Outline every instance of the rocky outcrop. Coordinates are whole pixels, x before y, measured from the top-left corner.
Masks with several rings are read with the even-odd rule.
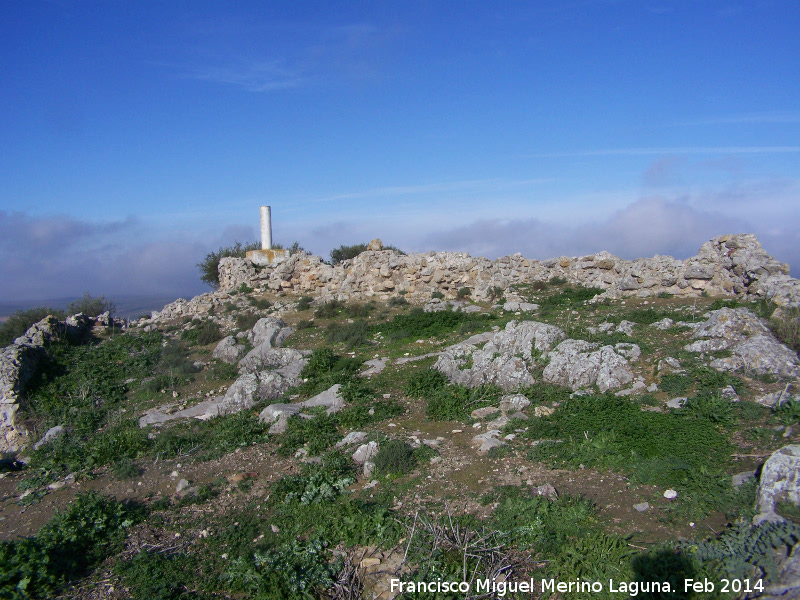
[[[445,349],[433,367],[446,375],[451,382],[473,387],[485,384],[493,384],[505,390],[515,390],[522,386],[531,385],[534,381],[531,371],[535,357],[546,354],[554,344],[566,337],[563,331],[553,325],[532,321],[522,322],[510,321],[504,330],[488,336],[488,342],[485,336],[474,336],[468,340]],[[484,348],[478,348],[478,344],[485,342]]]
[[[582,340],[568,339],[557,346],[549,356],[550,361],[543,371],[543,378],[548,382],[568,387],[576,390],[590,387],[594,385],[602,392],[622,387],[634,380],[634,374],[630,369],[628,359],[636,361],[642,353],[636,344],[619,343],[613,346],[604,346]]]
[[[665,256],[625,260],[605,252],[579,257],[558,257],[540,261],[517,255],[502,257],[494,261],[457,252],[436,252],[403,255],[393,250],[367,250],[356,257],[333,266],[326,263],[319,257],[300,252],[274,265],[257,267],[244,258],[223,258],[220,262],[220,291],[230,292],[245,284],[256,289],[307,293],[345,300],[353,298],[389,297],[403,290],[409,300],[428,301],[432,292],[439,291],[452,298],[461,287],[469,287],[473,300],[484,301],[494,297],[497,287],[508,292],[512,286],[559,277],[574,285],[593,286],[603,289],[608,297],[636,296],[646,297],[665,292],[680,296],[696,296],[704,292],[712,295],[769,298],[784,306],[800,306],[800,281],[788,277],[788,266],[777,261],[765,252],[753,234],[737,234],[717,237],[704,244],[696,256],[683,260]],[[512,303],[521,299],[509,298]]]
[[[52,316],[48,316],[33,325],[10,345],[0,350],[0,452],[16,452],[28,442],[28,433],[22,425],[17,422],[16,415],[19,408],[19,397],[25,385],[35,373],[40,363],[47,355],[47,347],[52,342],[65,336],[71,339],[77,340],[85,336],[94,324],[93,320],[82,314],[77,314],[62,322]]]
[[[517,322],[511,320],[504,330],[490,335],[487,340],[485,334],[444,349],[433,367],[443,373],[453,383],[474,387],[484,384],[493,384],[508,392],[534,383],[532,372],[537,361],[546,362],[542,377],[546,381],[578,390],[596,385],[601,392],[622,387],[635,379],[629,361],[637,361],[641,353],[637,344],[619,343],[613,346],[604,346],[582,340],[568,339],[563,331],[555,326],[534,321]],[[486,342],[481,349],[477,345]]]
[[[761,474],[756,504],[758,512],[753,521],[756,525],[764,521],[783,521],[784,519],[776,513],[776,507],[779,501],[787,501],[800,506],[800,445],[788,445],[773,453],[764,465]]]
[[[791,378],[800,378],[800,365],[797,354],[774,337],[765,323],[747,308],[724,308],[708,313],[708,320],[695,328],[692,338],[703,338],[684,346],[686,351],[711,353],[726,350],[731,351],[731,356],[711,360],[710,366],[721,371],[731,371],[742,370],[748,373],[776,375]]]

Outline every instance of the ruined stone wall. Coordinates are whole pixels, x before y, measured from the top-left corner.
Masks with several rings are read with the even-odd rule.
[[[460,287],[470,287],[473,300],[489,300],[492,288],[501,288],[506,295],[513,297],[511,286],[562,277],[571,284],[603,288],[608,297],[638,296],[647,297],[664,292],[679,296],[697,296],[704,292],[714,296],[730,296],[769,297],[782,306],[800,306],[800,281],[789,277],[787,265],[777,261],[765,252],[753,234],[738,234],[717,237],[702,245],[697,255],[682,261],[668,256],[625,260],[606,252],[578,257],[558,257],[540,261],[516,255],[491,260],[456,252],[436,252],[403,255],[391,250],[370,250],[332,267],[319,257],[298,253],[275,265],[259,267],[242,258],[222,258],[219,269],[221,292],[233,292],[243,284],[261,291],[282,291],[341,299],[388,298],[403,290],[408,300],[421,302],[428,299],[433,291],[439,291],[452,298]]]
[[[10,345],[0,350],[0,452],[6,453],[19,451],[28,441],[28,433],[16,418],[19,407],[19,398],[26,384],[34,374],[42,359],[47,356],[46,347],[54,340],[64,335],[81,336],[91,327],[92,321],[80,313],[62,322],[52,316],[48,316],[33,325]]]

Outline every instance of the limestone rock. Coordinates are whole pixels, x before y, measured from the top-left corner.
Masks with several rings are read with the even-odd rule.
[[[550,354],[550,362],[544,369],[543,376],[546,381],[571,388],[575,390],[596,385],[601,392],[621,387],[634,379],[634,373],[630,370],[628,360],[612,346],[601,346],[581,340],[568,339],[557,346]],[[627,352],[636,353],[630,348],[626,348]]]
[[[790,445],[782,448],[771,455],[764,465],[762,469],[756,504],[758,513],[752,521],[756,525],[764,521],[783,521],[784,519],[775,512],[777,503],[784,500],[800,506],[800,445]]]
[[[523,410],[531,404],[530,400],[522,394],[513,394],[501,397],[499,405],[500,410],[504,413],[512,413]]]
[[[212,353],[213,358],[229,364],[236,364],[245,352],[245,346],[237,344],[237,339],[233,336],[227,336],[220,341],[215,348]]]
[[[336,413],[344,407],[344,402],[339,392],[341,385],[336,384],[306,401],[298,403],[299,407],[308,408],[321,406],[327,408],[326,413],[331,414]]]
[[[34,444],[33,449],[36,450],[47,444],[52,443],[54,440],[65,432],[65,428],[61,425],[59,425],[49,429],[44,435],[41,439]]]
[[[468,340],[445,349],[433,367],[446,375],[451,382],[474,387],[489,383],[494,384],[505,390],[510,391],[534,383],[529,364],[533,361],[536,354],[546,354],[555,343],[566,337],[562,330],[554,326],[533,321],[520,322],[510,321],[505,329],[489,336],[474,336]],[[483,339],[488,339],[481,350],[470,341],[481,343]]]
[[[282,416],[287,417],[295,415],[299,413],[301,408],[298,404],[277,403],[268,406],[259,413],[259,421],[263,423],[273,423],[282,417]]]
[[[496,429],[477,435],[473,437],[473,443],[480,446],[478,450],[481,453],[488,453],[493,448],[505,445],[505,442],[499,439],[500,431]]]
[[[711,367],[721,371],[741,370],[757,374],[775,374],[783,377],[800,378],[800,364],[797,354],[776,339],[762,320],[746,308],[724,308],[708,313],[708,320],[698,326],[693,334],[693,338],[711,338],[696,341],[684,347],[691,352],[713,352],[723,350],[731,350],[732,356],[716,359],[709,363]]]
[[[364,464],[370,461],[377,453],[379,449],[378,443],[374,441],[359,446],[352,456],[353,461],[359,464]]]
[[[341,440],[335,445],[335,448],[339,448],[353,444],[360,443],[366,439],[368,434],[365,432],[359,431],[355,431],[348,434]]]

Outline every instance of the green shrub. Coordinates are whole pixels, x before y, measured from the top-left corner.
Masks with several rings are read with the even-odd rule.
[[[319,593],[333,585],[335,576],[341,568],[341,558],[330,562],[326,541],[314,539],[303,542],[293,540],[273,549],[255,553],[252,557],[234,559],[227,574],[237,590],[245,592],[252,598],[307,598],[318,597]]]
[[[181,332],[180,339],[186,341],[191,345],[206,345],[221,339],[222,335],[218,324],[210,319],[205,320],[193,320],[191,329],[186,329]]]
[[[379,450],[373,460],[377,471],[382,474],[404,474],[409,472],[417,466],[417,460],[414,454],[414,449],[408,444],[401,440],[390,440],[381,444]]]
[[[376,306],[375,301],[371,301],[364,303],[353,303],[345,306],[345,313],[351,318],[362,318],[367,317],[375,310]]]
[[[409,304],[408,300],[402,296],[394,296],[388,300],[388,305],[390,307],[405,306]]]
[[[59,319],[65,319],[65,311],[43,306],[21,311],[17,311],[10,316],[6,321],[0,324],[0,347],[6,346],[10,344],[17,338],[23,335],[31,326],[49,315],[52,315]]]
[[[239,293],[244,294],[249,294],[251,293],[255,290],[244,282],[243,281],[239,287],[236,291]]]
[[[461,287],[457,292],[457,299],[461,300],[471,295],[471,291],[469,287]]]
[[[408,379],[404,388],[404,392],[407,396],[421,398],[438,392],[449,384],[447,377],[439,371],[434,369],[424,369],[426,370],[415,371]]]
[[[87,291],[83,297],[70,303],[66,311],[70,315],[81,313],[93,318],[105,312],[114,313],[116,309],[114,301],[106,300],[104,296],[93,298]]]
[[[305,329],[307,329],[315,327],[313,320],[299,320],[295,325],[295,329],[299,331]]]
[[[140,517],[137,513],[124,505],[104,496],[90,492],[78,496],[65,511],[57,513],[34,537],[0,542],[0,596],[11,598],[54,597],[68,582],[84,576],[88,570],[116,551],[126,534],[126,530]]]
[[[261,248],[260,242],[254,242],[243,245],[237,241],[233,246],[225,247],[220,247],[217,252],[211,252],[207,254],[203,261],[196,265],[200,271],[202,281],[206,283],[211,287],[215,289],[219,287],[219,276],[218,269],[221,258],[226,257],[235,257],[244,258],[247,251],[256,250]]]
[[[247,299],[255,309],[264,311],[272,307],[273,303],[267,299],[261,298],[256,298],[251,296]]]
[[[385,333],[391,341],[397,341],[409,338],[426,338],[441,335],[455,330],[463,324],[469,324],[470,328],[475,328],[486,325],[494,319],[493,315],[488,316],[477,314],[450,311],[426,312],[420,308],[414,308],[406,313],[398,314],[390,322],[372,326],[373,330]]]
[[[370,341],[369,336],[369,325],[362,318],[350,324],[330,323],[326,329],[325,338],[328,343],[344,343],[348,350],[367,344]]]
[[[444,299],[444,295],[441,291],[437,290],[436,290],[431,293],[431,298],[442,299]]]
[[[247,331],[252,329],[255,325],[257,321],[261,318],[258,314],[248,313],[240,313],[236,315],[235,321],[237,329],[243,331]]]
[[[304,311],[309,309],[313,300],[313,298],[309,296],[303,296],[298,300],[297,307],[297,311]]]
[[[491,301],[497,303],[501,302],[504,298],[504,291],[501,287],[493,286],[488,289],[488,296]]]
[[[277,451],[279,455],[284,456],[292,455],[301,447],[305,446],[309,456],[316,456],[323,453],[342,437],[337,428],[337,421],[335,416],[325,414],[324,410],[320,410],[313,419],[295,418],[290,419],[287,431],[280,436],[280,446]]]
[[[208,369],[207,374],[208,379],[215,381],[225,381],[234,380],[239,377],[238,366],[235,364],[229,364],[215,359]]]
[[[358,359],[340,356],[334,353],[332,349],[323,347],[314,350],[309,358],[308,362],[301,372],[300,377],[306,381],[297,388],[299,393],[311,396],[327,389],[336,383],[344,384],[356,377],[360,370],[362,362]]]
[[[573,288],[567,287],[556,294],[540,298],[538,302],[542,308],[553,308],[571,306],[585,302],[604,292],[604,289],[593,287],[581,287]]]
[[[343,245],[330,251],[331,262],[335,265],[345,260],[351,259],[357,256],[361,253],[367,250],[367,244],[362,243],[349,246]]]
[[[474,409],[492,405],[502,394],[502,390],[492,385],[484,385],[472,388],[460,385],[450,384],[426,397],[426,416],[432,420],[466,420],[470,418],[470,414]]]
[[[322,318],[332,318],[339,314],[338,313],[339,309],[343,308],[345,306],[341,301],[333,300],[320,306],[316,309],[314,313],[315,317]]]
[[[777,315],[773,314],[770,325],[777,338],[796,352],[800,353],[800,309],[794,307],[792,308],[781,308]]]
[[[200,569],[197,557],[182,553],[169,553],[149,552],[142,550],[130,560],[118,562],[115,566],[115,570],[121,577],[125,587],[133,600],[181,600],[198,597],[194,593],[186,591],[196,583],[192,578]]]
[[[120,479],[128,479],[139,476],[143,471],[133,460],[127,457],[123,457],[114,464],[112,471],[115,478]]]

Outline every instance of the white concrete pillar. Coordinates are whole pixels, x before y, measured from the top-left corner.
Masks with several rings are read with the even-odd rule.
[[[271,209],[271,206],[261,206],[260,209],[261,244],[262,250],[268,250],[272,249]]]

